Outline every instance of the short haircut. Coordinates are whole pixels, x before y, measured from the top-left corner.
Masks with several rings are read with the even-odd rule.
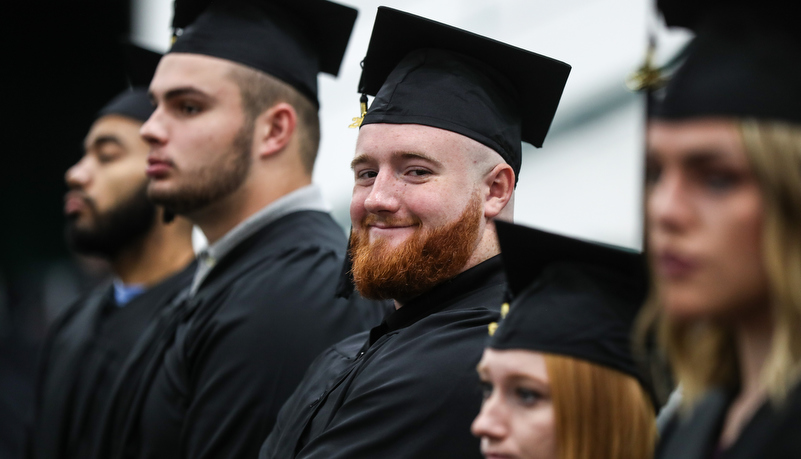
[[[285,102],[289,104],[295,109],[298,119],[297,127],[300,158],[306,173],[311,175],[319,146],[320,138],[320,126],[318,110],[315,104],[291,86],[265,73],[236,64],[231,70],[229,75],[239,88],[241,93],[243,110],[248,123],[253,124],[257,117],[270,108],[281,102]]]
[[[557,441],[557,458],[562,459],[650,459],[653,455],[657,434],[654,410],[649,397],[638,381],[633,377],[606,367],[575,358],[560,355],[546,354],[545,359],[551,390],[554,412],[555,433]]]

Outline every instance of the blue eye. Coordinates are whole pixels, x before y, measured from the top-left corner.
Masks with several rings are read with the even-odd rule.
[[[536,403],[543,398],[542,394],[534,390],[529,389],[521,387],[515,389],[515,394],[521,404],[528,406]]]

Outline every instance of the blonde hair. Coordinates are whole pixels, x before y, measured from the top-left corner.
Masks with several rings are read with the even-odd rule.
[[[774,325],[772,346],[762,371],[762,380],[772,400],[777,403],[781,402],[801,373],[801,269],[801,126],[775,122],[758,121],[749,119],[739,121],[739,128],[746,154],[763,196],[764,214],[762,250],[764,264],[769,284]],[[683,403],[687,408],[706,390],[713,386],[734,386],[739,379],[733,329],[725,325],[711,321],[698,321],[691,323],[673,323],[662,315],[656,293],[652,291],[644,309],[638,328],[642,336],[646,329],[655,324],[660,343],[667,353],[677,379],[682,385]]]
[[[545,361],[550,382],[554,413],[558,459],[648,459],[652,457],[657,434],[656,430],[654,409],[646,393],[635,378],[605,367],[570,357],[545,354]]]

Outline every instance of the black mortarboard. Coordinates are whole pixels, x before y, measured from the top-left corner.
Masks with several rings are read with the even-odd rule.
[[[541,147],[559,103],[570,69],[568,64],[428,19],[386,7],[379,7],[367,53],[364,59],[359,92],[376,96],[361,123],[419,124],[449,130],[478,141],[499,153],[518,175],[521,162],[521,140]]]
[[[199,0],[176,0],[173,25],[178,35],[170,52],[200,54],[224,59],[244,65],[271,75],[290,85],[318,105],[317,94],[317,73],[322,72],[337,76],[357,15],[355,9],[324,0],[232,0],[223,1]]]
[[[659,5],[668,24],[694,29],[696,33],[684,63],[673,75],[664,91],[663,98],[652,107],[652,116],[663,119],[683,119],[699,117],[732,117],[801,122],[801,50],[801,34],[789,7],[782,8],[783,0],[768,0],[758,5],[740,0],[731,3],[709,0],[693,3],[683,0],[660,0]]]
[[[131,44],[126,44],[124,48],[125,66],[130,88],[119,94],[99,111],[97,118],[113,114],[120,115],[144,122],[150,117],[154,110],[148,95],[148,88],[162,54]]]
[[[502,260],[513,299],[508,313],[490,339],[488,347],[499,349],[523,349],[578,358],[610,368],[635,377],[647,388],[632,355],[631,340],[632,326],[646,295],[647,285],[646,265],[642,254],[630,250],[587,242],[501,221],[496,221]]]

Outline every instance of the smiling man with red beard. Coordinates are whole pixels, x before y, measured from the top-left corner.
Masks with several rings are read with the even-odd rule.
[[[480,458],[479,442],[470,434],[470,424],[480,408],[481,397],[475,370],[485,344],[489,324],[498,320],[506,286],[493,219],[512,220],[514,189],[521,162],[521,140],[540,147],[554,114],[570,69],[567,64],[416,16],[382,7],[378,12],[361,79],[359,92],[376,96],[363,117],[352,166],[355,180],[351,205],[351,278],[341,284],[344,295],[354,288],[366,298],[393,300],[395,306],[372,331],[347,338],[318,357],[298,389],[282,408],[276,427],[263,446],[260,458]]]
[[[194,254],[191,242],[191,223],[179,218],[169,223],[163,222],[163,209],[150,202],[146,197],[147,178],[144,172],[147,165],[148,144],[139,136],[139,129],[152,112],[145,87],[161,55],[141,49],[130,48],[131,57],[141,66],[136,74],[143,73],[142,80],[131,78],[137,86],[121,94],[103,107],[84,140],[84,156],[65,173],[65,181],[70,190],[65,196],[66,238],[71,249],[80,254],[97,256],[109,261],[114,280],[106,282],[68,308],[50,327],[43,349],[37,388],[37,403],[29,446],[29,458],[40,459],[89,458],[94,442],[101,433],[103,412],[113,397],[115,384],[119,378],[130,380],[137,376],[125,366],[143,332],[192,279]]]

